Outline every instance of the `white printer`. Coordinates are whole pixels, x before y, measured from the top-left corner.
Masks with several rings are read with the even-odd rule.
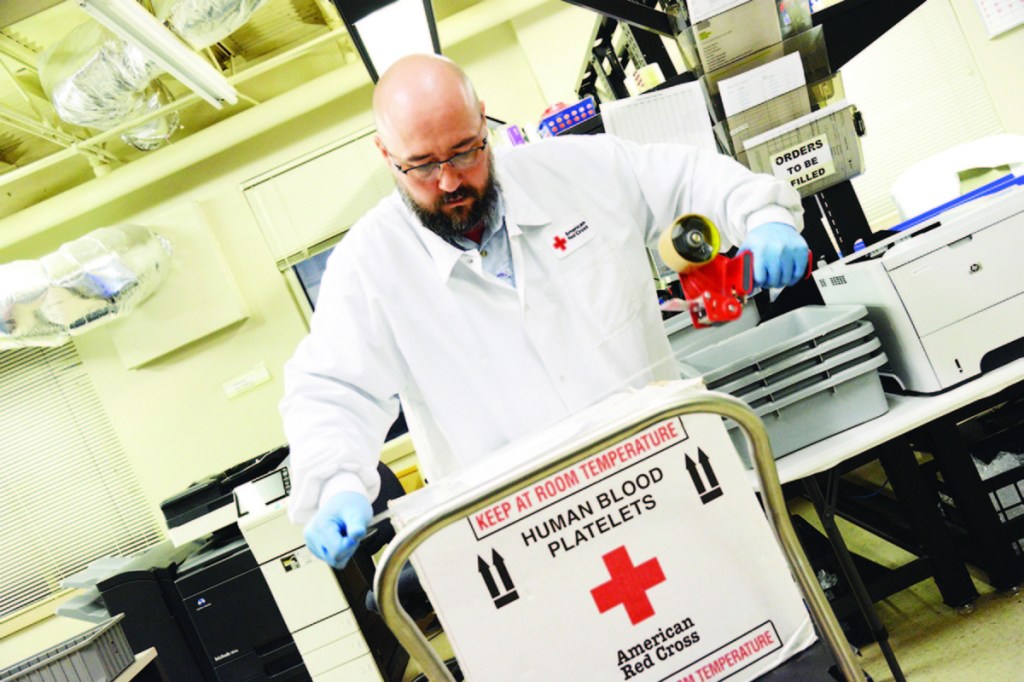
[[[936,393],[980,374],[984,365],[996,352],[1013,354],[1024,333],[1024,186],[1014,185],[1009,189],[962,204],[843,259],[815,270],[814,277],[826,304],[865,304],[897,378],[909,392]]]
[[[384,678],[357,620],[358,604],[350,605],[332,569],[324,562],[315,558],[306,546],[301,527],[292,524],[287,515],[288,497],[267,501],[257,482],[242,484],[235,491],[238,525],[260,568],[313,682],[381,682]],[[284,476],[284,469],[268,474],[266,478]]]

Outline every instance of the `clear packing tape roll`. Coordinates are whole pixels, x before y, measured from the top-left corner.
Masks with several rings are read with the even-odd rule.
[[[30,346],[56,347],[76,336],[128,314],[155,292],[166,277],[172,253],[170,242],[143,226],[122,225],[97,229],[36,261],[16,261],[0,265],[0,350]]]

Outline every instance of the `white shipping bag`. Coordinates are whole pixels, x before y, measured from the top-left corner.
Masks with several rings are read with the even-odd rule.
[[[671,681],[750,680],[772,669],[815,642],[813,625],[735,449],[719,416],[691,415],[660,420],[640,431],[630,427],[704,389],[699,380],[655,385],[638,391],[616,395],[550,429],[496,452],[486,463],[392,502],[393,522],[397,530],[433,507],[514,470],[532,469],[628,428],[619,442],[440,531],[415,550],[412,561],[444,627],[466,679],[487,682],[505,680]]]

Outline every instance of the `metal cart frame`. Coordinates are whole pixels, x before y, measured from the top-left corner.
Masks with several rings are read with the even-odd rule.
[[[683,399],[675,407],[666,408],[546,465],[527,471],[515,470],[477,489],[451,500],[416,519],[397,533],[381,557],[376,573],[375,590],[384,620],[408,652],[419,664],[431,682],[454,682],[454,678],[398,600],[397,580],[401,570],[418,546],[442,529],[520,490],[600,452],[608,446],[666,419],[684,415],[713,414],[731,419],[738,424],[751,451],[770,525],[794,574],[818,630],[847,682],[861,681],[866,678],[854,659],[854,655],[799,543],[789,518],[769,440],[762,421],[744,402],[726,394],[707,392]]]

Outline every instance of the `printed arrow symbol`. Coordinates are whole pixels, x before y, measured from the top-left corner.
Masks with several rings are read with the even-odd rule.
[[[498,588],[490,572],[490,568],[484,559],[478,556],[478,569],[483,579],[492,599],[494,599],[498,596],[499,592]]]
[[[514,586],[509,574],[506,568],[504,560],[496,550],[492,549],[492,561],[506,591],[512,590]]]
[[[698,448],[698,458],[710,488],[715,488],[719,486],[719,484],[711,466],[709,459],[706,454],[702,450]]]
[[[688,472],[699,495],[703,495],[706,490],[702,479],[697,469],[697,464],[686,454],[686,467]]]

